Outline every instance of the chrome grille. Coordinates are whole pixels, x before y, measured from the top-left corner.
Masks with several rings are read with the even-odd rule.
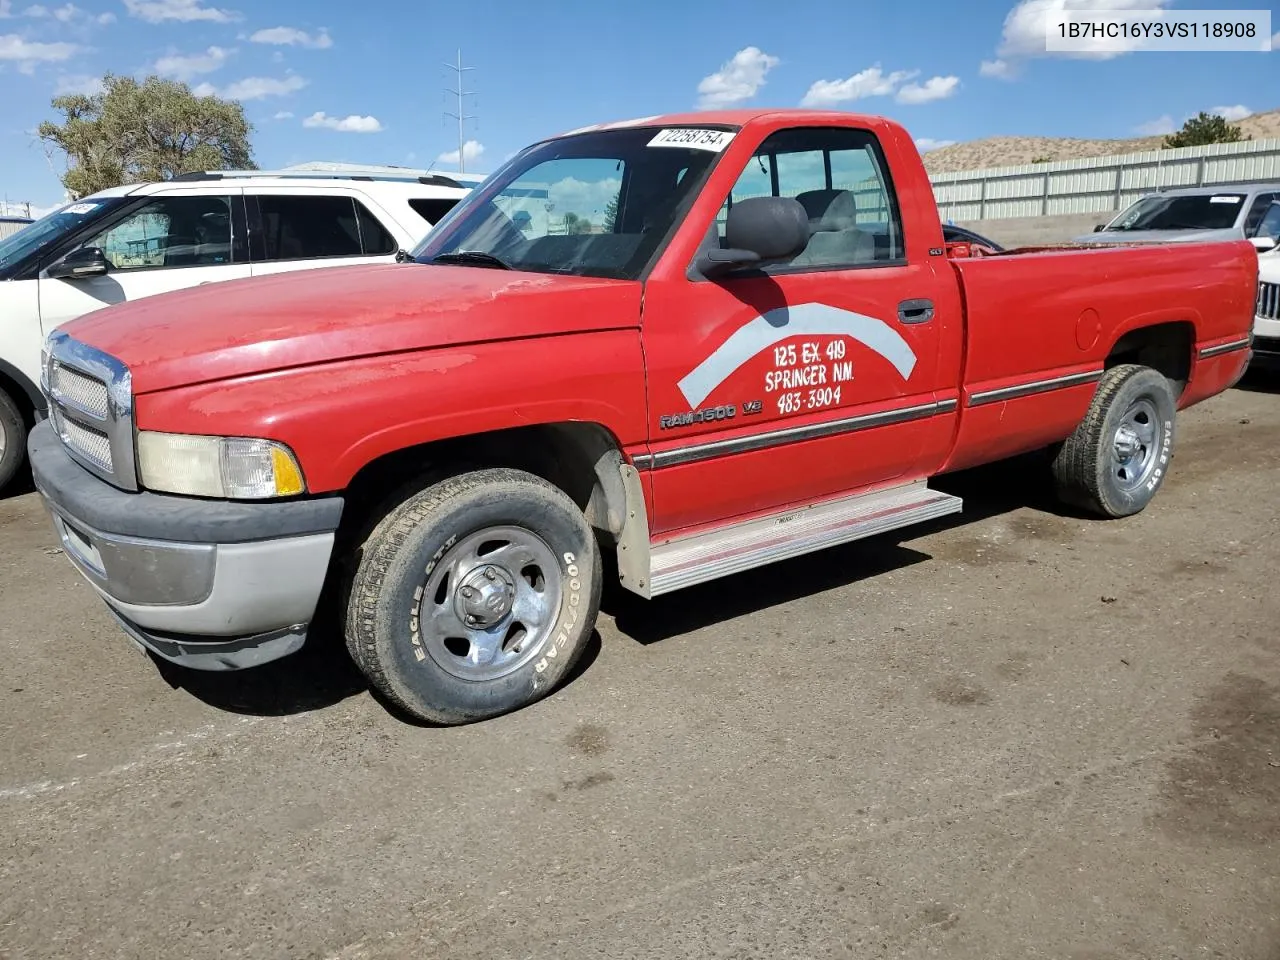
[[[79,454],[107,473],[113,473],[113,458],[110,440],[106,433],[87,427],[65,417],[61,409],[54,407],[54,416],[55,426],[64,443],[73,451]]]
[[[106,420],[109,412],[109,393],[106,383],[53,360],[50,365],[49,376],[49,384],[54,398],[62,404],[71,405],[101,420]]]
[[[1256,307],[1256,316],[1265,319],[1280,319],[1280,284],[1275,283],[1259,282],[1258,287],[1258,293]]]
[[[132,383],[129,370],[117,359],[55,330],[46,343],[43,367],[42,386],[48,402],[52,423],[68,453],[84,467],[116,486],[131,491],[138,489],[134,443]]]

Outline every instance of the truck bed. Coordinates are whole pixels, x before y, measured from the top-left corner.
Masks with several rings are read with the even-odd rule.
[[[1132,330],[1171,323],[1185,333],[1189,368],[1180,406],[1189,406],[1225,388],[1224,381],[1236,376],[1235,364],[1201,352],[1245,337],[1251,328],[1258,256],[1247,242],[1141,246],[1029,248],[980,257],[950,261],[960,281],[965,308],[965,332],[946,343],[940,371],[959,371],[955,382],[941,385],[939,396],[957,396],[962,412],[955,445],[942,470],[952,470],[1043,446],[1071,432],[1086,411],[1109,352]]]

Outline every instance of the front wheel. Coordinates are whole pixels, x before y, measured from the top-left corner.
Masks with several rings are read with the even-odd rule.
[[[27,431],[26,422],[17,404],[4,390],[0,388],[0,494],[16,476],[26,458],[26,445]]]
[[[1175,437],[1176,398],[1168,379],[1152,368],[1129,364],[1108,369],[1101,380],[1087,414],[1071,437],[1064,443],[1054,459],[1053,470],[1060,497],[1068,503],[1113,519],[1138,513],[1153,499],[1167,476]]]
[[[598,611],[602,584],[601,562],[595,537],[581,510],[562,491],[534,475],[510,469],[489,469],[463,474],[426,487],[393,509],[372,532],[362,548],[348,603],[346,641],[352,657],[378,691],[415,717],[439,724],[458,724],[500,715],[531,703],[555,689],[581,655],[592,632]]]

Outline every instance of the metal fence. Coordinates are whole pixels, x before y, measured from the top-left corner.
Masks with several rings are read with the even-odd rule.
[[[0,240],[4,239],[16,233],[32,221],[24,218],[16,218],[4,216],[0,216]]]
[[[1280,181],[1280,138],[1253,141],[1182,148],[931,175],[936,200],[943,218],[958,220],[979,220],[1117,211],[1141,196],[1161,188]]]

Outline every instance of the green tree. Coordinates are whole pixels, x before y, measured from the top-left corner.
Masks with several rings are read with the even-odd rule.
[[[566,212],[562,219],[564,235],[575,235],[588,234],[592,232],[592,225],[588,219],[584,218],[573,212]]]
[[[614,233],[618,211],[619,198],[616,194],[606,205],[603,216],[603,231],[607,233]]]
[[[1252,137],[1244,137],[1240,126],[1230,124],[1222,115],[1211,115],[1202,111],[1195,117],[1188,119],[1180,130],[1165,137],[1164,148],[1173,148],[1211,144],[1237,142]]]
[[[40,139],[66,154],[67,169],[61,181],[72,198],[81,198],[99,190],[128,183],[169,179],[179,174],[214,169],[254,169],[249,137],[253,128],[246,119],[242,104],[212,96],[195,96],[186,84],[149,76],[144,82],[109,74],[103,78],[103,91],[94,95],[74,94],[53,98],[52,107],[63,114],[63,122],[44,121],[37,130]]]

